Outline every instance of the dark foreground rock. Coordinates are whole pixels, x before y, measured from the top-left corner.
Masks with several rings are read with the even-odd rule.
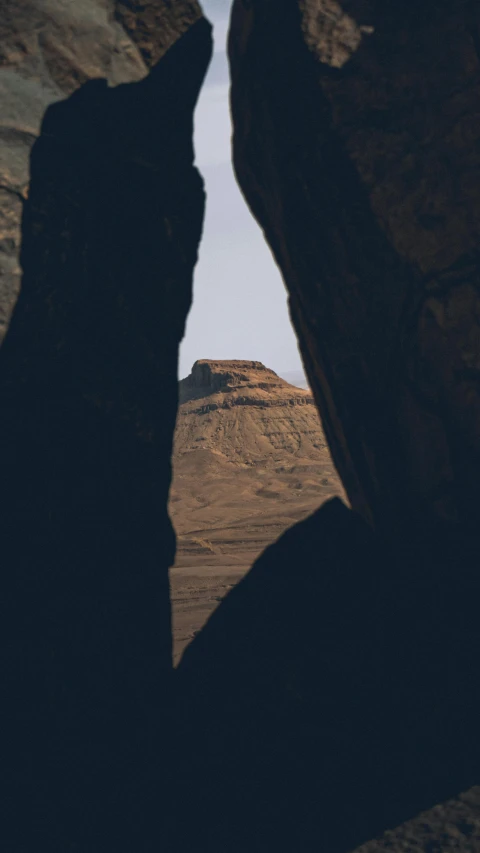
[[[171,691],[171,638],[168,569],[174,558],[174,535],[167,513],[171,447],[177,403],[177,353],[191,299],[192,277],[203,220],[204,196],[202,181],[193,164],[193,110],[211,53],[210,27],[195,3],[175,4],[171,29],[157,31],[141,18],[146,4],[130,4],[144,60],[109,11],[107,28],[93,26],[106,12],[102,3],[78,9],[64,4],[49,26],[35,26],[39,4],[6,4],[12,26],[25,11],[26,50],[42,38],[43,58],[60,88],[58,67],[46,61],[62,55],[75,80],[64,83],[67,91],[82,84],[74,94],[48,108],[31,154],[31,179],[23,214],[21,261],[23,276],[21,291],[0,354],[0,441],[2,592],[6,638],[2,691],[6,699],[9,758],[2,769],[8,782],[2,849],[10,852],[159,850],[169,809],[161,807],[168,775],[166,749]],[[71,52],[80,50],[80,38],[98,77],[128,44],[136,57],[131,81],[109,88],[106,79],[86,80]],[[89,11],[91,27],[71,35],[71,20]],[[145,29],[154,45],[150,53],[145,48]],[[160,2],[165,20],[172,4]],[[21,86],[14,102],[23,110]],[[28,75],[17,73],[28,89]],[[17,130],[10,139],[15,150]]]
[[[190,803],[190,825],[196,829],[183,849],[259,853],[282,851],[321,851],[344,853],[478,783],[480,760],[478,717],[480,693],[477,665],[480,630],[477,616],[480,585],[476,561],[468,561],[468,551],[434,563],[419,564],[413,549],[408,564],[384,548],[362,520],[336,499],[287,532],[260,557],[244,580],[232,590],[185,652],[178,668],[182,741],[185,751],[181,799]],[[441,850],[443,828],[453,819],[448,807],[393,833],[367,850]],[[464,809],[475,831],[479,797],[472,792]],[[468,852],[470,840],[467,826],[460,849]],[[405,837],[414,845],[405,847]]]
[[[241,188],[274,253],[289,292],[291,313],[311,386],[318,405],[335,462],[353,507],[371,521],[403,538],[417,524],[422,537],[431,522],[478,527],[480,496],[479,292],[480,162],[480,61],[479,56],[480,6],[467,0],[425,0],[420,6],[412,0],[286,0],[282,2],[235,0],[230,35],[234,163]]]

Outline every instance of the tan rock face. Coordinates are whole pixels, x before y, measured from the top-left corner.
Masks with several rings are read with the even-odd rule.
[[[290,0],[282,4],[235,1],[230,39],[235,166],[240,185],[273,250],[290,294],[290,307],[310,381],[337,467],[353,505],[375,525],[407,527],[413,522],[478,525],[480,446],[478,250],[480,229],[479,156],[480,119],[479,10],[475,4],[447,2],[423,4],[421,14],[414,3],[353,0]]]
[[[289,384],[259,362],[237,360],[227,361],[198,360],[194,365],[190,376],[180,382],[179,399],[183,411],[196,411],[202,407],[202,403],[208,396],[208,404],[213,408],[227,408],[237,405],[244,405],[250,402],[254,405],[263,406],[280,406],[313,404],[313,397],[309,392]]]
[[[180,404],[177,419],[174,457],[176,461],[195,451],[209,451],[225,461],[242,467],[256,465],[271,466],[280,465],[285,457],[318,459],[325,456],[326,444],[311,393],[291,385],[258,362],[236,361],[197,361],[190,376],[180,382]]]
[[[241,466],[260,464],[267,466],[282,463],[282,452],[298,458],[321,458],[326,450],[326,444],[311,393],[290,385],[258,362],[205,362],[195,363],[191,376],[180,383],[180,404],[177,420],[175,443],[175,458],[179,459],[185,454],[199,450],[212,452],[217,456]]]

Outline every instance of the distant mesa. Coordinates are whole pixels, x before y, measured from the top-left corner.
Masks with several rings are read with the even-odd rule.
[[[213,360],[203,359],[195,362],[190,375],[180,382],[180,404],[196,401],[197,405],[192,408],[198,412],[223,408],[230,408],[236,405],[249,405],[261,407],[314,404],[313,397],[309,391],[289,383],[259,361],[237,360]]]
[[[260,362],[241,360],[201,360],[195,361],[190,375],[180,382],[180,400],[175,438],[174,460],[198,450],[213,452],[216,457],[240,465],[255,465],[267,466],[296,461],[300,458],[311,460],[325,457],[326,442],[311,392],[291,385]]]

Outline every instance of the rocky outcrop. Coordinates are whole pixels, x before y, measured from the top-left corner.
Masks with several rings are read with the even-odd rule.
[[[392,531],[401,539],[416,526],[421,537],[431,525],[478,526],[480,450],[478,243],[480,200],[478,188],[480,124],[477,105],[480,88],[479,34],[480,10],[474,2],[406,3],[380,0],[287,0],[281,4],[235,0],[230,37],[234,161],[239,183],[273,250],[290,294],[290,308],[310,383],[321,413],[332,453],[353,507],[379,529]]]
[[[183,403],[187,399],[190,388],[192,393],[203,391],[207,393],[215,392],[224,388],[229,389],[241,384],[252,383],[259,384],[263,381],[272,383],[279,380],[277,376],[272,370],[265,367],[261,362],[249,360],[222,360],[200,359],[195,362],[189,375],[180,382],[180,398]]]
[[[191,299],[192,279],[205,206],[202,181],[193,164],[193,110],[211,53],[211,30],[196,3],[157,2],[154,20],[147,4],[126,3],[116,11],[132,36],[114,19],[114,3],[49,3],[15,2],[2,7],[2,83],[8,95],[1,133],[5,214],[10,224],[5,239],[8,301],[15,290],[18,213],[23,205],[21,244],[22,288],[0,353],[2,598],[8,642],[2,683],[10,723],[4,726],[12,753],[4,768],[10,787],[2,832],[13,830],[1,848],[10,851],[124,851],[158,849],[165,840],[165,821],[158,826],[157,815],[168,777],[166,723],[170,699],[171,641],[168,569],[174,558],[174,536],[166,508],[170,477],[170,459],[177,401],[177,353]],[[27,173],[28,152],[42,126],[31,153],[30,184]]]

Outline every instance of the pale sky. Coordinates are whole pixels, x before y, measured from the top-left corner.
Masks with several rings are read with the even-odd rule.
[[[215,53],[198,104],[195,117],[195,139],[196,161],[206,183],[207,201],[205,226],[194,282],[194,300],[180,352],[180,379],[189,374],[193,362],[199,358],[226,359],[231,358],[259,360],[281,375],[302,368],[297,345],[288,314],[285,287],[260,228],[251,215],[236,183],[231,166],[230,143],[231,130],[228,97],[229,84],[226,45],[230,0],[205,0],[202,4],[206,15],[214,25]]]

